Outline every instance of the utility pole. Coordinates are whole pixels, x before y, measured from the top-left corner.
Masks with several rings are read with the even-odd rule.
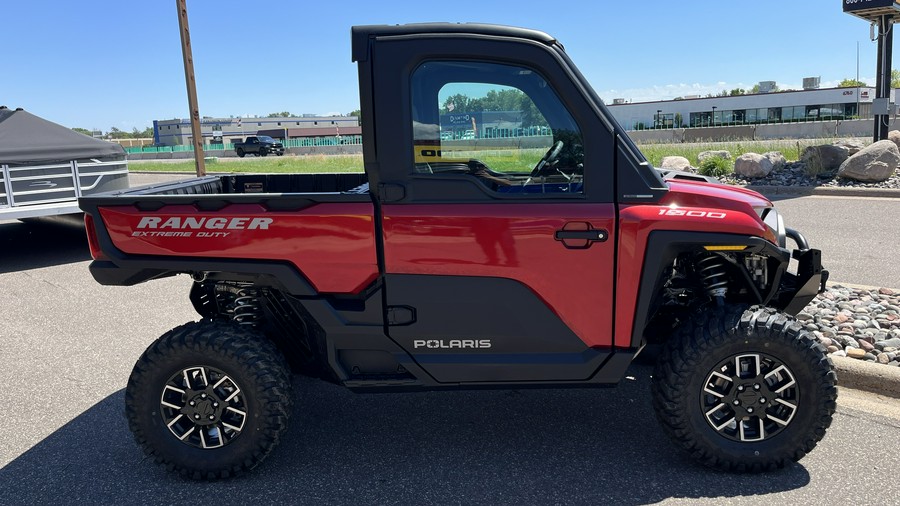
[[[893,20],[892,15],[880,15],[877,20],[878,39],[877,54],[878,64],[876,80],[876,104],[882,104],[881,110],[873,104],[876,110],[874,115],[875,123],[873,137],[875,141],[887,139],[890,119],[887,107],[890,98],[891,84],[891,67],[893,36],[892,28]]]
[[[178,15],[181,41],[190,114],[193,147],[195,156],[196,172],[197,176],[206,176],[200,117],[197,96],[190,38],[186,0],[176,0]]]
[[[896,18],[900,13],[900,3],[896,0],[848,0],[842,2],[842,11],[868,21],[873,28],[877,28],[877,42],[876,97],[872,104],[872,110],[874,114],[874,123],[873,138],[876,142],[887,138],[890,116],[891,66],[893,39],[892,26]]]

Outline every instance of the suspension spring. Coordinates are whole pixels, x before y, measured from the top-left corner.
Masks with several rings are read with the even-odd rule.
[[[698,270],[704,287],[709,295],[717,298],[724,297],[727,292],[727,288],[728,282],[726,278],[727,271],[724,260],[713,254],[700,259],[697,263]]]
[[[260,293],[256,288],[242,288],[237,293],[233,303],[232,320],[239,324],[254,327],[258,326],[263,317]]]

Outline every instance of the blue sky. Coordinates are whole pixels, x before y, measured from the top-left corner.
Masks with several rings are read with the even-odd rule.
[[[350,26],[357,24],[391,24],[433,21],[498,23],[544,30],[559,39],[603,99],[656,100],[750,86],[762,80],[775,80],[781,88],[801,88],[802,77],[821,76],[824,87],[856,75],[858,41],[861,79],[874,85],[876,45],[869,41],[869,24],[842,12],[841,0],[756,0],[752,2],[721,0],[469,1],[436,2],[399,0],[288,1],[278,2],[187,0],[201,115],[218,117],[250,116],[282,111],[319,114],[346,113],[358,108],[356,69],[350,58]],[[175,0],[115,1],[32,0],[4,2],[0,45],[4,52],[0,77],[0,105],[19,107],[66,126],[101,130],[145,128],[155,119],[187,118],[188,112]]]

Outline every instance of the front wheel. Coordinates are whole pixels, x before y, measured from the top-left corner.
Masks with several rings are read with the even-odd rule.
[[[243,149],[241,148],[237,148],[236,151],[237,156],[243,158],[245,155],[245,153]]]
[[[656,366],[652,384],[653,402],[659,420],[664,429],[675,442],[704,464],[734,472],[759,472],[783,467],[789,462],[799,460],[816,446],[830,425],[836,406],[836,375],[823,347],[786,316],[766,308],[745,311],[736,305],[697,314],[686,322],[666,346]]]
[[[225,478],[250,470],[259,464],[276,445],[286,428],[291,405],[290,378],[283,359],[274,346],[260,334],[232,325],[206,321],[183,325],[164,334],[146,350],[135,365],[126,389],[126,418],[137,442],[157,463],[188,477],[199,479]]]

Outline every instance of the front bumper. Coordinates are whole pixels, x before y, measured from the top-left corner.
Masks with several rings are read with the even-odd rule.
[[[786,228],[786,235],[796,243],[799,248],[792,251],[791,258],[797,261],[797,270],[795,274],[784,271],[774,305],[790,315],[795,315],[799,312],[820,293],[824,292],[829,274],[821,265],[821,251],[809,248],[808,242],[797,230]]]

